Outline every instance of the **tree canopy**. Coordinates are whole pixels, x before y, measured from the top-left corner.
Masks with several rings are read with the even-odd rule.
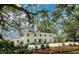
[[[64,38],[65,36],[67,40],[69,40],[78,41],[79,37],[79,5],[73,4],[75,5],[71,4],[72,5],[68,4],[62,4],[56,5],[55,9],[50,11],[47,9],[42,6],[44,5],[30,4],[25,5],[9,4],[1,4],[0,7],[0,39],[3,39],[4,34],[3,33],[11,30],[15,30],[15,32],[20,32],[20,35],[24,35],[22,33],[25,31],[30,31],[35,32],[39,31],[42,32],[46,32],[56,34],[59,38],[59,36],[63,37],[60,35],[65,35]]]

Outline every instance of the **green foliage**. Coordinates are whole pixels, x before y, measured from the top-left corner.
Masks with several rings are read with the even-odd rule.
[[[23,45],[23,41],[22,41],[18,44]]]
[[[57,37],[57,38],[61,43],[65,37],[66,40],[67,38],[69,42],[72,38],[72,41],[79,41],[79,5],[75,4],[70,4],[72,5],[66,4],[58,4],[56,5],[56,9],[52,11],[48,11],[47,9],[43,8],[42,9],[43,5],[27,5],[28,8],[27,8],[25,9],[22,8],[15,5],[9,5],[5,4],[7,5],[0,5],[0,39],[4,39],[3,36],[4,36],[3,33],[9,31],[11,30],[9,29],[13,29],[12,28],[16,30],[16,32],[19,32],[19,36],[20,35],[22,36],[24,31],[26,30],[26,27],[28,31],[33,31],[34,33],[35,29],[34,31],[35,26],[37,27],[37,31],[49,33],[53,33],[57,35],[57,36],[60,35],[60,36],[64,34],[66,34],[66,36],[64,37]],[[28,22],[28,28],[26,25]],[[60,29],[61,31],[59,34]],[[27,13],[27,9],[28,9],[28,11]],[[13,17],[12,18],[12,19],[9,18]],[[26,6],[25,4],[24,6]],[[25,13],[25,17],[24,15]],[[33,12],[35,13],[32,13]],[[49,16],[50,15],[52,16]]]
[[[10,42],[10,46],[13,47],[14,47],[14,42]]]
[[[59,35],[55,38],[59,41],[57,42],[64,42],[66,38],[66,36],[64,35]]]
[[[50,47],[49,44],[46,44],[46,48],[49,48]]]
[[[69,44],[69,46],[73,46],[73,44]]]
[[[77,35],[78,30],[79,26],[79,5],[74,4],[70,5],[65,4],[61,5],[57,5],[57,10],[61,10],[58,12],[62,14],[56,18],[58,19],[62,19],[62,21],[63,22],[59,23],[63,25],[62,30],[64,30],[64,31],[63,34],[64,32],[67,36],[66,37],[69,41],[71,39],[76,42],[77,40],[78,39],[79,39],[79,37]],[[58,21],[57,19],[56,21]],[[57,12],[57,14],[58,14],[58,13]],[[55,14],[54,15],[55,17]]]
[[[39,22],[39,26],[40,25],[38,30],[41,32],[51,33],[53,31],[52,27],[53,23],[52,20],[43,20]]]
[[[63,43],[62,46],[65,46],[65,43]]]
[[[19,45],[14,45],[14,42],[11,42],[7,40],[3,41],[0,41],[0,54],[29,54],[33,53],[33,49],[29,49],[27,44],[23,45],[25,46]]]
[[[38,48],[37,44],[36,46],[35,44],[35,50],[39,49]]]
[[[9,32],[10,32],[10,29],[14,29],[17,33],[18,32],[19,35],[22,36],[23,36],[23,32],[26,31],[27,28],[28,31],[35,32],[35,27],[36,25],[37,29],[36,31],[45,32],[52,33],[52,32],[56,33],[58,31],[55,29],[53,29],[57,27],[55,26],[54,28],[53,21],[51,18],[53,17],[49,17],[49,11],[47,9],[43,8],[42,9],[43,5],[34,5],[28,6],[30,5],[23,5],[28,7],[26,8],[24,8],[24,9],[18,6],[14,5],[10,4],[12,5],[8,5],[6,4],[4,5],[0,5],[0,16],[1,20],[0,18],[0,23],[1,29],[0,27],[1,33],[1,36],[2,34],[2,33]],[[28,26],[26,25],[28,22]],[[42,19],[42,21],[39,20]],[[2,36],[3,37],[5,35]],[[33,12],[35,13],[32,13]]]
[[[42,44],[41,47],[41,49],[45,49],[46,48],[44,44]]]
[[[24,47],[26,50],[28,48],[28,44],[25,44]]]

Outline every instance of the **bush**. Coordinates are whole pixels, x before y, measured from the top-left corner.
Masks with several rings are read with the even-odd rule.
[[[45,49],[45,47],[43,43],[41,46],[41,49]]]
[[[50,47],[49,44],[46,44],[46,48],[49,48]]]
[[[11,42],[6,40],[4,41],[0,41],[0,54],[29,54],[33,53],[33,49],[31,49],[29,48],[28,50],[28,44],[22,45],[14,45],[14,42]],[[21,44],[22,44],[22,43],[21,42]]]
[[[73,46],[78,46],[75,44],[73,44]]]
[[[35,50],[39,49],[38,48],[37,44],[36,46],[35,44]]]
[[[24,47],[26,50],[28,48],[28,44],[25,44]]]
[[[62,46],[65,46],[65,43],[63,43]]]
[[[18,44],[23,45],[23,42],[22,41]]]
[[[69,44],[69,46],[73,46],[73,44]]]

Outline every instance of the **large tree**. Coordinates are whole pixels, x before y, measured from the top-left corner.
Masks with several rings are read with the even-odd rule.
[[[56,22],[60,21],[59,25],[60,24],[63,25],[62,30],[63,30],[65,34],[67,34],[68,41],[70,39],[72,39],[73,41],[77,41],[79,38],[78,39],[79,34],[78,36],[79,31],[78,33],[79,29],[79,5],[73,4],[74,5],[70,4],[72,5],[63,4],[61,5],[57,5],[57,7],[53,14],[53,18],[55,21]]]
[[[36,13],[31,12],[26,9],[22,8],[21,5],[18,5],[14,4],[16,5],[10,4],[1,4],[0,7],[0,39],[3,39],[3,34],[2,34],[5,30],[9,30],[10,28],[14,28],[20,32],[23,32],[21,31],[22,27],[21,29],[23,20],[21,19],[24,19],[20,17],[22,17],[22,13],[23,13],[27,14],[25,15],[25,19],[28,19],[28,22],[30,22],[32,16],[30,15],[36,15]],[[27,20],[26,21],[27,23]]]
[[[49,17],[48,10],[43,8],[42,9],[42,5],[34,5],[36,4],[32,5],[34,4],[23,5],[9,4],[1,4],[0,7],[0,38],[3,39],[2,35],[3,37],[3,34],[2,33],[8,30],[11,30],[11,28],[15,28],[14,29],[19,31],[21,34],[22,36],[22,32],[24,28],[25,30],[27,26],[29,32],[30,31],[34,31],[36,24],[37,26],[37,28],[35,29],[39,30],[38,27],[40,26],[38,26],[40,22],[39,19],[47,19],[48,23],[47,21],[48,24],[49,22],[49,26],[47,25],[46,25],[48,29],[43,30],[45,31],[41,31],[43,32],[47,31],[49,29],[50,29],[50,28],[48,28],[49,27],[50,27],[51,22],[49,19],[48,21]]]

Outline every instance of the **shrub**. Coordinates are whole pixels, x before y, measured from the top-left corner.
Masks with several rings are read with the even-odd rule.
[[[10,43],[10,47],[14,47],[14,42],[12,40]]]
[[[22,41],[18,44],[23,45],[23,42]]]
[[[43,43],[41,46],[41,49],[45,49],[45,47]]]
[[[24,47],[26,50],[28,48],[28,44],[25,44]]]
[[[69,44],[69,46],[73,46],[73,44]]]
[[[49,44],[46,44],[46,48],[49,48],[50,47]]]
[[[38,48],[37,44],[36,46],[35,44],[35,50],[39,49]]]
[[[73,46],[78,46],[75,44],[73,44]]]
[[[47,41],[45,38],[44,45]]]
[[[63,43],[62,46],[65,46],[65,43]]]

